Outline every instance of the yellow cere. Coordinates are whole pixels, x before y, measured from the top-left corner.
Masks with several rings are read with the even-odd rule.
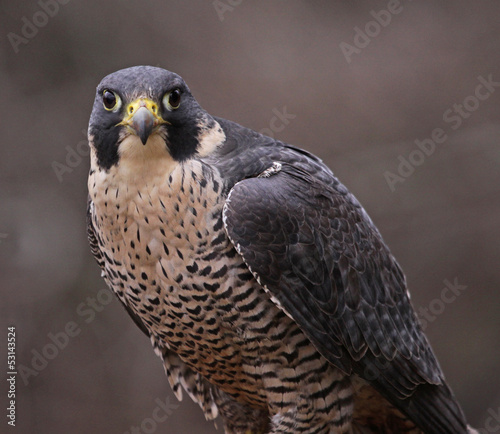
[[[126,110],[126,114],[122,122],[117,125],[126,125],[130,124],[131,120],[138,109],[142,107],[146,107],[153,115],[155,119],[155,125],[164,124],[168,124],[168,122],[161,118],[161,117],[158,113],[158,106],[155,102],[148,98],[139,98],[127,105]]]

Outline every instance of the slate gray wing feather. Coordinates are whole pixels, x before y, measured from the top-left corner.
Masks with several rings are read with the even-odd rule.
[[[410,304],[404,275],[378,232],[361,207],[343,187],[333,188],[299,168],[283,163],[278,173],[268,177],[255,177],[237,183],[231,191],[224,209],[224,221],[229,237],[253,274],[285,312],[294,319],[318,349],[329,361],[347,374],[354,373],[365,379],[387,399],[427,433],[451,433],[466,432],[464,417],[445,384],[442,372]]]

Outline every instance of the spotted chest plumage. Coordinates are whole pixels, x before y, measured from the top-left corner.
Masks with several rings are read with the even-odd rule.
[[[145,323],[151,333],[166,341],[172,349],[179,350],[182,342],[188,342],[192,347],[199,338],[195,324],[206,322],[210,326],[220,292],[224,290],[219,282],[234,274],[240,264],[235,260],[233,266],[224,260],[234,255],[222,226],[220,193],[221,183],[203,170],[202,164],[190,165],[178,164],[170,171],[144,179],[133,186],[120,184],[119,174],[112,171],[103,178],[107,181],[93,185],[99,175],[91,177],[92,212],[98,240],[105,259],[105,276],[122,301],[128,304]],[[251,277],[240,272],[236,274],[243,282]],[[221,327],[220,318],[212,326]]]

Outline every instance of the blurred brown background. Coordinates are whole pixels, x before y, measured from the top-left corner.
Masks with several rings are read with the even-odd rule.
[[[492,84],[480,90],[481,101],[474,95],[481,79],[500,82],[500,3],[496,1],[401,1],[396,13],[376,14],[385,25],[373,24],[375,12],[388,9],[388,1],[189,1],[183,2],[114,0],[95,2],[45,0],[40,1],[1,1],[0,115],[1,123],[0,194],[1,356],[5,370],[7,325],[15,325],[17,333],[17,384],[17,433],[117,433],[134,432],[193,433],[217,432],[188,397],[178,404],[171,392],[161,364],[147,341],[115,299],[111,301],[87,245],[85,230],[86,182],[89,165],[84,137],[97,83],[104,75],[124,67],[140,64],[159,65],[182,75],[203,107],[213,114],[233,120],[305,148],[321,156],[365,206],[406,273],[416,310],[429,309],[425,328],[450,383],[472,424],[482,428],[500,405],[500,200],[500,86]],[[411,157],[420,165],[391,190],[383,173],[398,174],[399,157]],[[438,127],[447,138],[420,161],[415,141],[429,138]],[[465,286],[452,301],[444,289],[446,280]],[[340,44],[356,47],[347,61]],[[285,110],[290,115],[283,124],[272,119]],[[7,393],[6,381],[0,390],[2,407]],[[155,408],[167,401],[167,414]]]

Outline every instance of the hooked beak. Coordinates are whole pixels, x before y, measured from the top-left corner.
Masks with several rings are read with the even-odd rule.
[[[148,98],[139,98],[131,103],[127,106],[125,119],[117,125],[124,125],[130,128],[140,139],[144,146],[146,144],[148,139],[158,125],[163,124],[167,124],[168,122],[162,119],[158,112],[158,108],[157,104]]]
[[[145,107],[140,107],[135,113],[131,119],[131,126],[139,137],[145,146],[148,138],[152,132],[155,125],[155,119],[152,113]]]

